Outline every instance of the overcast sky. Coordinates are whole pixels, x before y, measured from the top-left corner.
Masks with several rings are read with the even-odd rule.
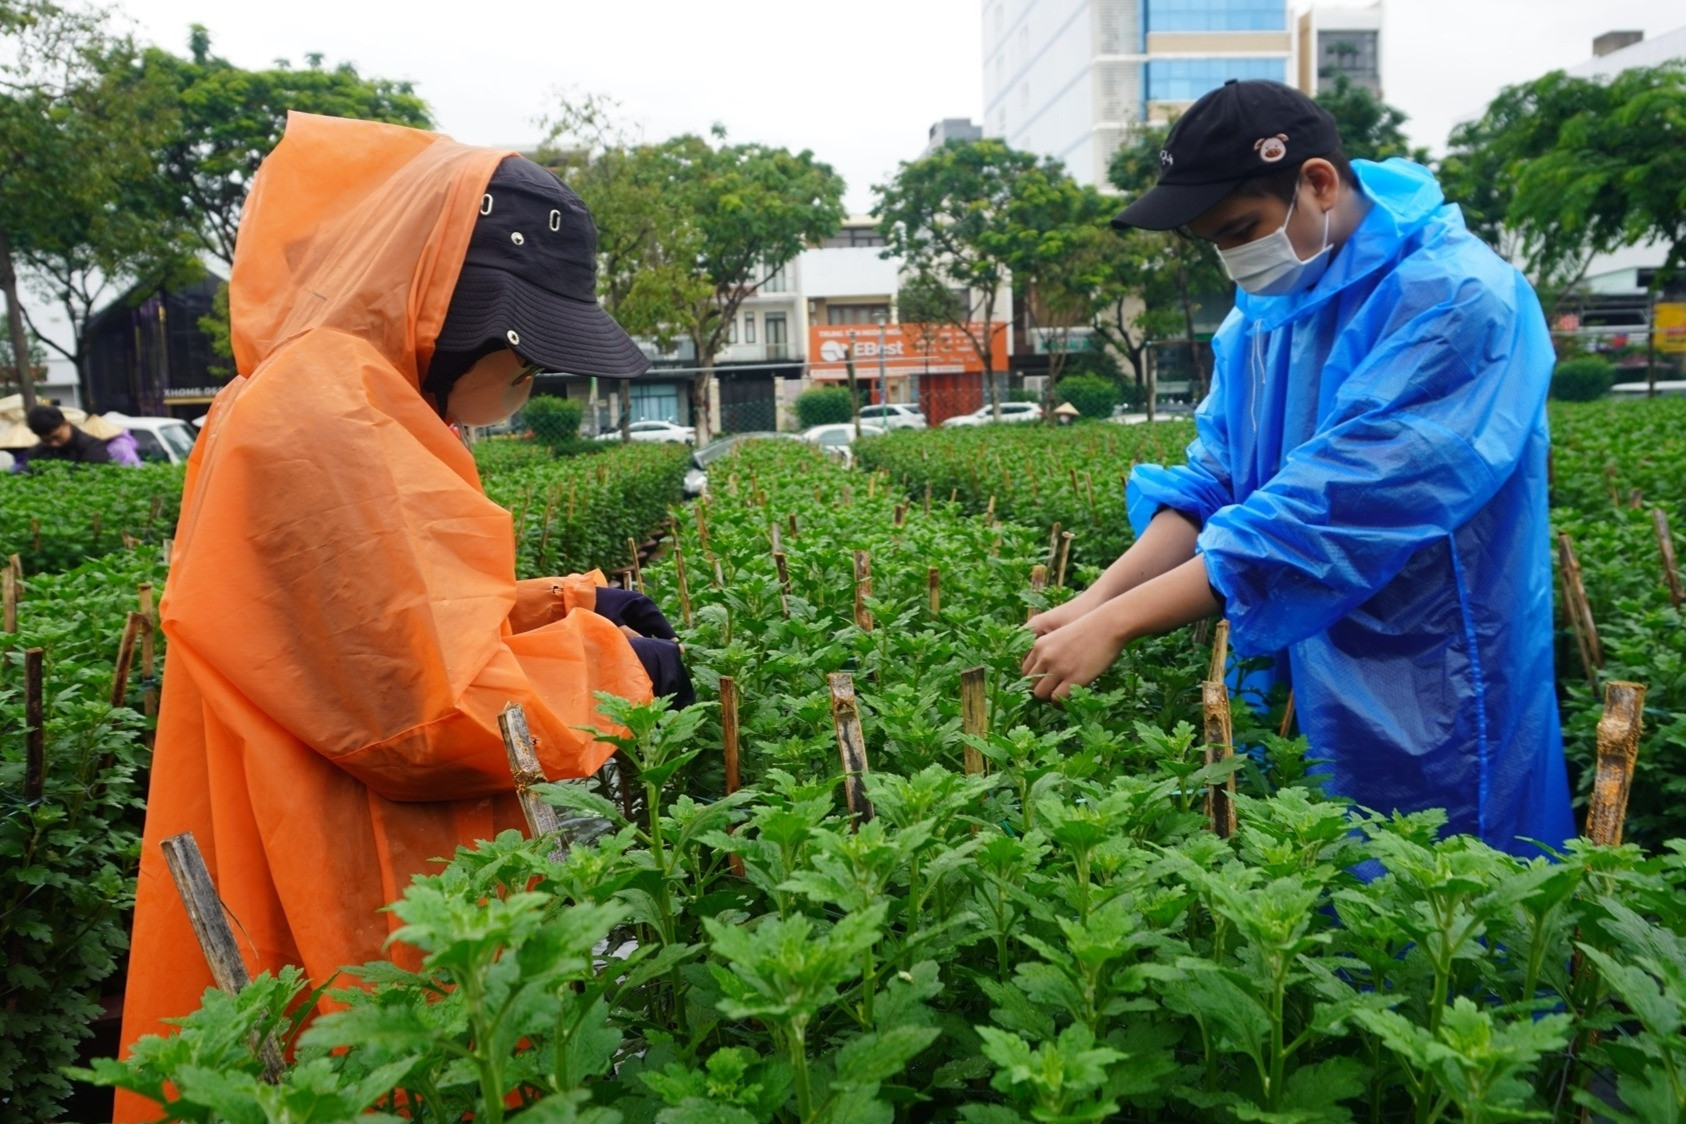
[[[445,4],[429,0],[294,0],[284,5],[232,3],[227,0],[114,0],[148,40],[184,52],[190,23],[208,26],[216,52],[247,68],[320,51],[330,65],[350,60],[366,75],[410,79],[433,108],[441,129],[468,143],[530,145],[540,134],[535,121],[564,89],[609,95],[650,140],[723,122],[733,138],[810,149],[846,176],[850,210],[864,213],[872,204],[870,188],[923,150],[929,125],[943,117],[981,118],[980,1],[976,0],[854,0],[848,3],[779,0],[498,0]],[[1686,23],[1686,0],[1388,0],[1383,64],[1387,98],[1410,115],[1413,140],[1438,151],[1455,121],[1478,112],[1502,86],[1585,60],[1594,35],[1614,28],[1638,28],[1652,36]]]

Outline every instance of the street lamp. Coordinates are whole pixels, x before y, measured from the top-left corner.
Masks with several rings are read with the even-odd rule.
[[[875,313],[875,319],[878,326],[879,340],[878,360],[879,364],[879,404],[884,407],[888,405],[886,364],[885,353],[887,312],[882,309]],[[888,410],[881,410],[880,414],[881,418],[888,418]]]

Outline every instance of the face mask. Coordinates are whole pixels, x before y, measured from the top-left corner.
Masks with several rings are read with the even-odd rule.
[[[530,397],[533,385],[532,370],[515,369],[513,373],[507,365],[489,364],[482,360],[456,381],[447,394],[446,413],[458,422],[470,426],[488,426],[504,421],[522,408]]]
[[[1332,252],[1328,236],[1330,212],[1324,211],[1323,248],[1309,259],[1300,260],[1287,232],[1298,198],[1298,190],[1281,228],[1262,238],[1232,249],[1217,251],[1229,275],[1246,293],[1264,296],[1284,295],[1314,286],[1326,271]]]

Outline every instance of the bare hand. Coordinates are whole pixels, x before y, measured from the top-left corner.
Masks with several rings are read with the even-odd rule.
[[[1038,613],[1029,619],[1027,626],[1034,635],[1041,637],[1066,626],[1081,618],[1088,611],[1079,598]]]
[[[1098,613],[1091,613],[1039,637],[1022,663],[1022,674],[1037,679],[1032,693],[1041,700],[1062,700],[1068,695],[1072,686],[1086,685],[1095,679],[1115,661],[1124,647],[1124,640],[1111,622]]]

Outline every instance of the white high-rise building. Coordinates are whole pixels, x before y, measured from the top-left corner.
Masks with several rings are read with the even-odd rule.
[[[1205,93],[1232,78],[1289,81],[1293,50],[1288,0],[983,0],[984,133],[1017,148],[1062,160],[1079,183],[1105,185],[1109,161],[1132,125],[1169,119]]]
[[[1339,77],[1345,76],[1352,85],[1366,89],[1379,98],[1384,97],[1382,70],[1383,4],[1378,1],[1360,6],[1315,5],[1300,13],[1296,21],[1295,64],[1295,84],[1301,91],[1314,96],[1333,87]]]

